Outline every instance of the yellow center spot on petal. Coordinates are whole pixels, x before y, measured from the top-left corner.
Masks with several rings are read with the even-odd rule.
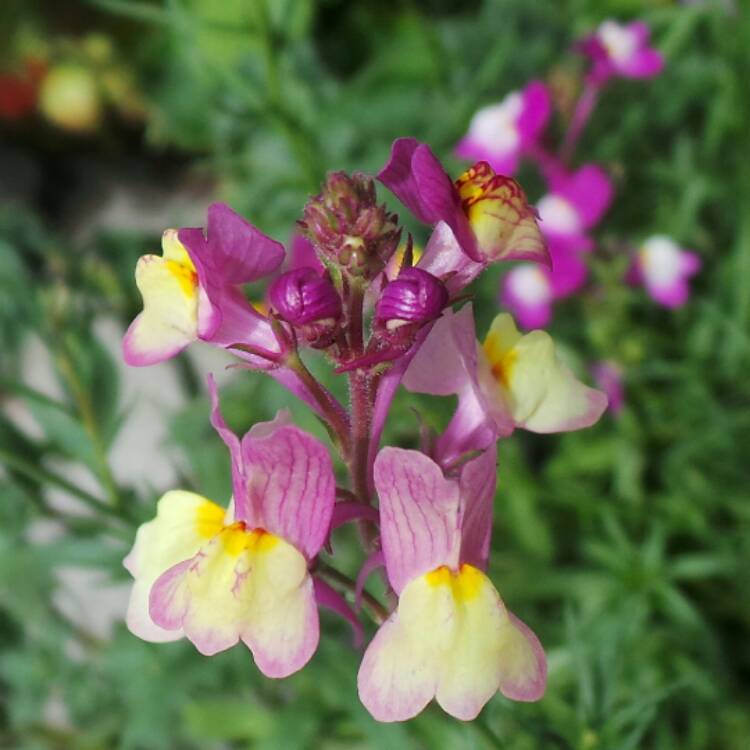
[[[195,295],[198,282],[198,276],[190,261],[190,266],[174,260],[166,260],[165,265],[168,271],[177,281],[184,296],[191,299]]]
[[[221,539],[225,553],[233,557],[237,557],[245,551],[261,554],[268,552],[280,542],[278,537],[260,528],[249,530],[242,520],[225,527],[221,531]]]
[[[459,571],[453,571],[447,566],[441,566],[426,574],[425,578],[428,584],[433,587],[446,586],[450,587],[453,598],[456,602],[464,602],[469,601],[477,597],[483,584],[486,579],[483,573],[475,567],[468,564],[462,564]]]
[[[196,512],[196,530],[199,536],[203,538],[210,538],[219,533],[222,529],[226,511],[218,505],[208,500],[206,500],[197,507]]]
[[[488,335],[483,345],[483,349],[490,364],[491,373],[496,381],[506,388],[509,388],[510,379],[513,367],[518,358],[518,352],[513,348],[507,349],[499,345],[494,335]]]

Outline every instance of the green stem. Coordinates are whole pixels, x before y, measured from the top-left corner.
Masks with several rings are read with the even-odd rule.
[[[58,365],[73,395],[84,427],[91,441],[93,447],[97,465],[99,478],[113,508],[119,507],[120,499],[118,488],[108,460],[106,447],[99,428],[94,410],[87,392],[80,380],[74,366],[67,354],[63,350],[58,350]]]
[[[331,398],[320,383],[308,369],[297,352],[292,352],[287,358],[286,365],[296,373],[320,407],[322,412],[339,444],[340,453],[344,457],[348,456],[351,450],[351,439],[349,429],[349,425],[341,411],[332,403]]]

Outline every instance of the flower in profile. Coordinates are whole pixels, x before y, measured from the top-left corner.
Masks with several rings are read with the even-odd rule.
[[[605,360],[594,363],[591,368],[591,372],[597,385],[608,397],[609,410],[615,415],[619,414],[624,406],[625,402],[625,397],[622,368],[617,363]]]
[[[456,146],[455,153],[459,158],[475,161],[486,161],[497,174],[512,175],[517,171],[520,156],[535,144],[549,119],[551,107],[550,97],[545,85],[538,81],[532,81],[523,90],[510,93],[500,103],[485,107],[476,112],[471,121],[467,133]]]
[[[284,256],[283,246],[268,237],[246,221],[225,204],[217,203],[209,206],[207,233],[200,229],[167,230],[162,238],[163,256],[147,255],[140,258],[136,267],[136,283],[143,299],[144,309],[132,322],[123,340],[123,356],[128,364],[136,366],[151,365],[175,356],[193,341],[202,340],[222,347],[242,342],[271,350],[277,345],[268,321],[248,303],[238,286],[266,276],[280,265]]]
[[[387,722],[408,720],[421,712],[434,697],[448,714],[463,720],[472,720],[498,691],[510,699],[526,701],[539,700],[546,687],[546,661],[542,647],[533,632],[507,609],[485,572],[491,532],[491,512],[496,480],[495,451],[486,451],[465,464],[457,477],[446,477],[438,464],[419,451],[388,447],[380,450],[373,469],[380,506],[382,547],[388,580],[399,598],[397,608],[377,632],[363,658],[358,677],[359,698],[377,720]]]
[[[672,239],[663,235],[655,235],[644,241],[637,254],[627,279],[634,283],[642,283],[651,297],[658,303],[668,308],[678,308],[686,303],[690,293],[688,280],[699,271],[701,264],[700,258],[696,253],[682,248]]]
[[[579,49],[591,59],[594,65],[592,76],[599,84],[614,76],[636,79],[651,78],[659,74],[664,66],[664,59],[659,51],[649,46],[650,29],[643,21],[636,21],[625,24],[609,19],[600,24],[596,31],[579,42]]]
[[[500,437],[510,435],[516,427],[539,433],[565,432],[585,428],[597,422],[607,406],[606,394],[582,384],[561,360],[551,337],[544,331],[536,330],[524,335],[518,331],[511,316],[505,312],[495,318],[482,345],[477,342],[471,305],[465,305],[458,313],[447,310],[436,323],[406,372],[403,383],[409,391],[439,395],[458,394],[458,407],[446,431],[438,440],[436,451],[442,463],[466,451],[490,446]]]
[[[608,208],[612,200],[614,192],[612,182],[603,169],[593,164],[588,164],[571,173],[559,169],[550,176],[550,192],[541,198],[537,204],[541,230],[548,239],[581,245],[585,233],[596,225]]]
[[[549,262],[546,246],[538,228],[534,209],[530,206],[520,185],[511,178],[495,173],[487,162],[478,162],[453,182],[429,147],[412,138],[400,138],[394,142],[389,161],[377,176],[421,222],[432,226],[444,223],[451,231],[461,251],[482,268],[499,260],[520,259]]]
[[[206,656],[222,651],[242,640],[252,652],[259,669],[269,677],[284,677],[304,667],[318,646],[319,626],[315,588],[309,567],[328,537],[334,503],[335,481],[328,451],[318,440],[289,423],[288,413],[281,413],[271,422],[256,424],[241,440],[227,428],[219,410],[215,388],[211,382],[212,423],[231,451],[232,462],[233,502],[228,510],[192,492],[170,491],[160,500],[156,518],[141,526],[125,565],[135,579],[126,620],[131,631],[146,640],[163,641],[186,636]]]

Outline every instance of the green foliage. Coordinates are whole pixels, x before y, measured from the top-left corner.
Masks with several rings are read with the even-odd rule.
[[[341,622],[324,614],[322,647],[306,670],[283,682],[263,680],[242,648],[206,660],[185,643],[156,646],[137,641],[118,621],[110,634],[88,632],[59,599],[61,570],[95,571],[103,585],[126,582],[120,562],[165,486],[139,486],[114,474],[110,455],[133,404],[121,385],[122,371],[96,323],[103,317],[124,324],[138,308],[131,272],[137,256],[156,246],[156,236],[108,229],[84,234],[73,231],[59,201],[42,200],[0,211],[0,407],[0,474],[0,747],[152,750],[181,748],[458,749],[477,748],[599,750],[742,750],[750,733],[750,606],[745,578],[750,562],[747,450],[750,439],[750,178],[749,17],[726,1],[685,4],[636,0],[487,0],[483,2],[291,0],[217,3],[206,0],[91,0],[66,3],[77,23],[110,31],[145,89],[151,113],[142,144],[115,133],[90,146],[97,159],[126,146],[143,163],[166,154],[215,181],[219,193],[263,228],[284,240],[327,169],[376,170],[394,137],[409,133],[428,141],[456,169],[449,153],[474,110],[535,77],[576,75],[578,63],[567,51],[573,39],[609,15],[646,17],[667,57],[667,71],[652,83],[619,82],[608,91],[584,137],[582,159],[603,162],[617,179],[618,197],[601,233],[601,250],[591,269],[602,293],[560,306],[552,332],[576,354],[581,372],[591,360],[614,358],[626,364],[627,408],[588,431],[561,436],[515,435],[501,447],[491,575],[509,606],[537,631],[549,652],[550,687],[542,703],[525,706],[496,697],[473,725],[452,721],[434,707],[407,725],[378,726],[357,702],[355,682],[358,657]],[[186,357],[169,365],[184,405],[171,419],[167,438],[183,485],[223,501],[229,493],[227,456],[209,426],[201,372]],[[705,262],[689,306],[668,313],[622,283],[622,244],[659,231],[697,249]],[[242,430],[290,401],[272,381],[239,372],[224,393],[231,426]],[[429,425],[443,426],[451,404],[401,393],[384,440],[413,446],[418,428],[412,405]],[[23,354],[31,341],[42,342],[57,382],[54,397],[22,381]],[[3,12],[12,24],[65,24],[44,3],[8,3]],[[475,289],[480,334],[495,313],[498,275],[490,272]],[[12,138],[47,155],[48,138],[13,131]],[[337,549],[355,572],[359,561],[350,538],[342,532]],[[325,434],[308,411],[294,404],[294,417],[303,428]],[[55,148],[81,150],[74,139]],[[532,196],[535,176],[522,176]],[[67,184],[48,189],[60,198]]]

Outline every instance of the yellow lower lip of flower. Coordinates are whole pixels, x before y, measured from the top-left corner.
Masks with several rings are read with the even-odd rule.
[[[196,531],[199,536],[204,539],[211,538],[220,532],[223,528],[226,510],[207,499],[196,508]]]
[[[178,283],[182,292],[187,298],[194,297],[198,281],[197,273],[193,268],[174,260],[166,260],[165,265],[168,271],[175,279]]]
[[[225,552],[234,558],[246,551],[258,553],[264,553],[269,551],[277,545],[279,540],[276,536],[260,528],[253,529],[248,531],[244,522],[240,521],[222,529],[221,540]]]
[[[458,571],[451,570],[448,566],[441,566],[426,574],[425,578],[428,584],[434,587],[449,586],[454,600],[458,602],[464,602],[469,601],[477,597],[485,580],[484,574],[476,568],[468,564],[462,564]]]

